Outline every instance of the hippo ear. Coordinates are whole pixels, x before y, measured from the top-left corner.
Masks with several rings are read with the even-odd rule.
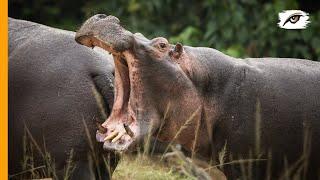
[[[183,45],[182,44],[178,42],[175,46],[172,52],[172,56],[176,59],[179,59],[183,52]]]

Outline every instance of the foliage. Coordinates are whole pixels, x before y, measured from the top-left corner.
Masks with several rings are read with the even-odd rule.
[[[311,19],[311,24],[306,30],[285,30],[277,27],[278,16],[278,12],[287,9],[300,9],[300,2],[293,0],[284,1],[280,0],[275,0],[271,2],[267,2],[259,0],[241,0],[237,1],[227,0],[222,1],[216,0],[182,0],[178,1],[174,0],[150,0],[146,1],[142,0],[105,0],[107,1],[95,0],[88,1],[82,0],[71,0],[67,1],[57,0],[34,0],[30,1],[14,0],[9,0],[9,15],[13,17],[30,20],[57,27],[72,30],[76,30],[86,18],[98,13],[112,14],[119,17],[125,27],[134,32],[141,32],[149,38],[160,36],[167,37],[172,43],[181,42],[186,45],[212,47],[232,56],[239,57],[263,57],[267,56],[280,57],[290,57],[311,59],[320,61],[320,37],[319,33],[320,25],[320,11],[316,10],[310,11]]]
[[[127,179],[125,180],[133,179],[146,180],[150,179],[157,180],[193,180],[196,178],[186,176],[181,173],[177,172],[173,167],[169,167],[164,163],[159,161],[159,158],[155,157],[154,156],[152,160],[151,157],[144,156],[138,155],[140,156],[133,157],[127,156],[123,156],[114,173],[112,178],[116,180],[120,180]]]

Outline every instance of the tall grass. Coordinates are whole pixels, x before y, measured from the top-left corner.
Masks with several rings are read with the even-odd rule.
[[[218,154],[218,161],[212,160],[204,162],[198,159],[196,148],[198,138],[201,125],[201,118],[196,118],[201,112],[201,107],[195,110],[179,129],[168,144],[163,152],[159,155],[154,153],[156,145],[151,143],[152,134],[151,131],[152,125],[149,130],[144,142],[138,150],[138,154],[122,155],[122,159],[119,164],[114,173],[113,179],[207,179],[225,179],[222,172],[226,166],[233,166],[240,167],[240,179],[249,180],[257,178],[254,169],[254,165],[258,163],[266,163],[266,177],[259,177],[259,179],[273,180],[272,173],[272,155],[271,151],[263,152],[261,149],[261,126],[262,120],[260,103],[257,99],[254,128],[255,142],[253,149],[248,152],[248,157],[244,158],[238,157],[234,157],[228,152],[228,142],[225,142],[224,146]],[[33,137],[28,128],[25,125],[25,134],[23,138],[23,149],[24,155],[22,163],[23,170],[16,174],[8,176],[11,179],[33,179],[49,177],[57,180],[55,162],[48,152],[46,148],[45,140],[43,139],[44,147],[40,147]],[[306,179],[311,147],[311,131],[309,126],[305,126],[304,130],[303,149],[301,157],[295,162],[290,165],[284,157],[284,171],[279,178],[284,180],[299,179]],[[90,150],[88,157],[91,165],[90,169],[93,173],[97,171],[100,179],[102,174],[98,168],[102,159],[108,169],[112,171],[108,158],[100,155],[95,148],[95,142],[91,136],[87,125],[84,119],[82,119],[83,124]],[[190,124],[195,124],[195,132],[193,138],[193,143],[191,151],[191,157],[185,156],[179,149],[175,148],[175,142],[183,131],[190,127]],[[77,164],[73,161],[75,151],[71,149],[64,170],[64,180],[70,179]],[[159,135],[166,121],[171,107],[169,102],[155,138],[159,137]],[[42,158],[43,164],[39,166],[35,167],[35,154]],[[168,158],[175,159],[169,163]]]
[[[205,171],[218,168],[223,169],[224,166],[229,165],[233,165],[240,166],[241,175],[240,176],[241,179],[249,179],[247,180],[256,179],[258,175],[254,170],[256,164],[262,163],[266,164],[265,172],[266,177],[260,177],[260,179],[272,179],[272,155],[271,150],[265,152],[261,150],[261,125],[262,121],[261,112],[261,104],[259,99],[257,99],[256,106],[254,130],[255,134],[255,144],[254,149],[248,151],[248,158],[237,157],[234,160],[231,153],[229,156],[229,161],[225,163],[225,157],[227,149],[227,142],[225,142],[225,146],[219,153],[219,163],[211,165],[204,169]],[[306,126],[304,129],[303,150],[301,157],[294,163],[290,164],[289,165],[284,156],[284,170],[282,174],[278,179],[307,179],[307,174],[308,166],[311,147],[311,136],[310,127]],[[185,122],[176,133],[170,142],[168,146],[162,155],[160,160],[162,160],[168,151],[169,147],[173,147],[174,142],[178,137],[191,123],[196,124],[194,137],[193,141],[193,145],[191,151],[191,159],[194,159],[196,155],[196,145],[200,128],[201,118],[195,119],[196,115],[200,112],[201,108],[198,108]],[[209,162],[215,162],[214,160]]]
[[[9,179],[37,179],[45,177],[51,177],[55,179],[57,179],[57,177],[54,159],[51,158],[50,154],[46,151],[45,142],[45,140],[43,144],[44,144],[43,150],[33,137],[30,131],[26,125],[24,125],[23,148],[22,171],[18,173],[11,175],[9,175]],[[36,162],[34,161],[39,161],[38,160],[39,155],[43,163],[44,164],[37,167],[35,167]]]
[[[170,147],[182,132],[189,127],[192,122],[197,114],[198,114],[201,109],[201,107],[200,107],[196,110],[194,110],[196,111],[192,113],[191,116],[187,119],[186,120],[184,123],[179,129],[176,133],[174,137],[173,137],[169,143],[169,144],[163,154],[164,155],[167,151],[168,153],[168,151]],[[163,155],[161,159],[161,160],[163,159]],[[199,132],[195,132],[196,134]]]

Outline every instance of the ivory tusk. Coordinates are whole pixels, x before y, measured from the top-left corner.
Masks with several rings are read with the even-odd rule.
[[[114,137],[118,135],[119,132],[117,131],[115,131],[113,132],[107,136],[104,140],[104,141],[113,139]]]
[[[118,134],[111,142],[113,143],[119,140],[125,133],[126,132],[122,132]]]
[[[132,131],[128,125],[124,124],[124,128],[125,128],[127,134],[131,137],[135,136],[134,135],[133,131]]]

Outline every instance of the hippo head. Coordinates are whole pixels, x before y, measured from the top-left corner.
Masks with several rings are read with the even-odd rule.
[[[184,47],[179,43],[175,45],[170,44],[167,39],[160,37],[149,40],[139,33],[134,34],[124,29],[116,17],[103,15],[95,15],[87,20],[76,34],[76,41],[81,44],[91,47],[98,46],[109,52],[113,55],[115,63],[115,99],[113,108],[110,117],[103,123],[101,128],[97,132],[96,137],[98,141],[104,143],[104,148],[110,150],[123,151],[128,149],[148,135],[152,135],[163,141],[174,141],[188,147],[192,146],[193,140],[187,137],[194,135],[197,122],[200,118],[201,100],[195,85],[196,78],[192,75],[197,68],[192,54],[191,47]]]

